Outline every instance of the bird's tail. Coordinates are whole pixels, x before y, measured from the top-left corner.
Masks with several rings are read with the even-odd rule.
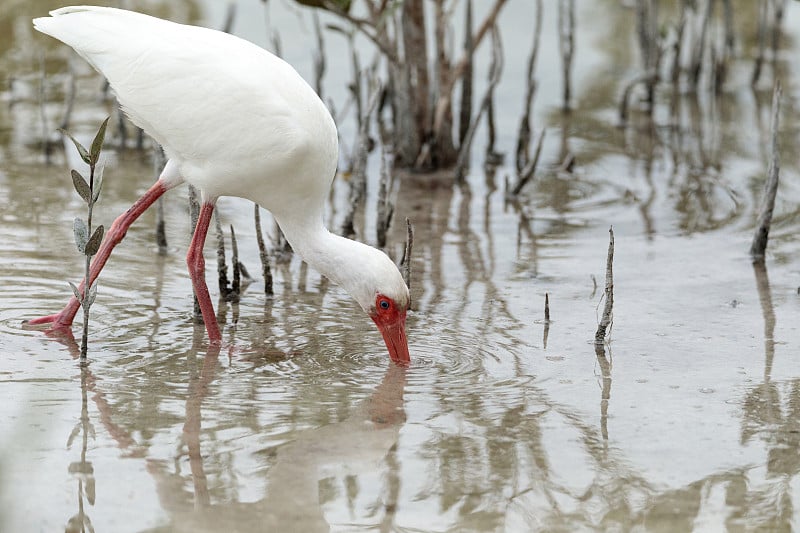
[[[109,7],[91,6],[68,6],[50,12],[50,16],[32,19],[36,30],[55,38],[71,47],[97,70],[107,74],[106,70],[109,62],[105,61],[110,53],[118,57],[125,54],[126,37],[136,26],[135,22],[142,22],[143,17],[149,22],[158,20],[139,13]]]

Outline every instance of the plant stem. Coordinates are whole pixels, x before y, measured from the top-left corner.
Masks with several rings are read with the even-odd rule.
[[[92,256],[85,253],[85,274],[84,279],[88,281],[84,285],[83,297],[81,304],[83,311],[83,323],[81,344],[80,357],[81,366],[86,364],[88,349],[88,329],[90,304],[89,297],[91,287],[90,278],[90,268]],[[87,235],[92,236],[92,219],[94,200],[94,183],[95,163],[90,163],[89,186],[90,194],[87,202],[88,206],[87,221]]]

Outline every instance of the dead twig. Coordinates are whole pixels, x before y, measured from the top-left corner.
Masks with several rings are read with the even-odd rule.
[[[461,104],[459,116],[459,147],[463,146],[469,130],[471,122],[472,107],[473,79],[473,66],[472,55],[470,55],[461,80]],[[465,34],[463,47],[465,53],[473,49],[472,28],[472,0],[468,0],[466,5],[465,22]]]
[[[434,113],[433,128],[433,136],[439,137],[446,119],[452,99],[453,88],[457,80],[461,78],[467,66],[474,51],[480,44],[485,35],[495,24],[496,19],[500,11],[507,0],[495,0],[495,2],[487,14],[485,18],[472,38],[472,48],[469,52],[465,51],[461,58],[450,70],[445,84],[439,87],[439,98],[437,101]]]
[[[544,324],[543,333],[543,349],[547,349],[547,342],[549,334],[550,322],[549,294],[547,292],[545,295]]]
[[[265,285],[264,290],[266,296],[270,297],[274,294],[273,285],[273,280],[269,258],[266,248],[261,225],[260,216],[260,206],[254,203],[254,215],[256,235],[259,251],[260,258],[262,265],[262,273]]]
[[[681,60],[684,37],[689,16],[688,13],[689,8],[688,4],[689,0],[683,0],[681,4],[681,9],[679,22],[675,30],[676,34],[672,52],[673,53],[671,69],[671,79],[673,87],[673,91],[674,99],[678,91],[678,85],[680,80],[681,68]]]
[[[780,150],[778,138],[780,110],[780,103],[782,92],[780,81],[777,81],[773,92],[771,129],[771,159],[764,187],[764,191],[759,211],[756,229],[750,250],[750,254],[754,261],[759,260],[763,261],[766,250],[779,180],[780,164]]]
[[[225,18],[221,31],[227,33],[231,33],[235,19],[236,15],[237,5],[235,1],[229,1],[227,7],[226,11]]]
[[[168,246],[165,227],[164,200],[163,196],[157,200],[156,207],[156,228],[155,235],[158,248],[158,254],[162,256],[166,255],[168,250]],[[154,143],[153,150],[153,157],[154,172],[157,178],[164,169],[166,162],[165,154],[160,146]]]
[[[227,301],[230,292],[229,281],[227,277],[227,269],[225,253],[224,237],[219,219],[216,212],[214,214],[217,245],[217,260],[218,282],[220,294],[220,297]]]
[[[618,127],[625,128],[628,122],[630,96],[634,88],[641,83],[645,84],[648,88],[656,81],[658,76],[657,72],[653,70],[640,75],[631,80],[625,87],[620,101],[619,110],[619,122]],[[652,109],[652,102],[649,107]]]
[[[189,210],[190,218],[190,234],[194,234],[199,215],[200,209],[197,190],[193,185],[189,184],[188,189]],[[193,290],[193,316],[195,323],[203,324],[202,313],[196,295]]]
[[[715,0],[706,0],[706,9],[703,14],[701,22],[700,33],[699,39],[692,53],[692,57],[689,72],[689,82],[692,88],[696,90],[702,73],[703,59],[705,52],[709,22],[713,11]]]
[[[605,302],[603,313],[595,335],[595,345],[602,345],[606,337],[607,331],[611,324],[613,319],[613,305],[614,301],[613,290],[613,269],[614,243],[613,227],[609,229],[610,238],[609,243],[606,267],[606,273],[605,290],[604,294]]]
[[[233,277],[230,291],[228,295],[228,301],[238,302],[240,297],[241,283],[241,264],[238,258],[238,246],[233,225],[230,225],[231,241],[232,257],[231,259],[233,267]]]
[[[550,323],[550,312],[549,299],[549,295],[547,292],[545,296],[544,319],[546,323]]]
[[[488,78],[490,82],[487,91],[487,103],[486,107],[487,129],[487,141],[486,154],[487,164],[492,164],[496,165],[502,162],[502,154],[495,151],[494,147],[496,136],[496,131],[494,113],[494,91],[501,77],[504,65],[503,47],[499,31],[495,25],[492,30],[492,61],[489,68]]]
[[[571,77],[572,61],[574,53],[574,33],[575,29],[574,0],[559,0],[558,9],[558,24],[559,48],[562,60],[563,94],[563,100],[562,107],[565,111],[570,109],[571,94],[572,90],[571,85]]]
[[[317,50],[313,53],[314,71],[315,89],[321,100],[323,97],[322,86],[322,82],[326,69],[326,60],[324,52],[324,41],[319,19],[317,12],[312,13],[317,44]]]
[[[377,203],[377,211],[376,234],[377,244],[379,248],[385,248],[387,232],[392,220],[395,208],[395,205],[389,197],[393,183],[393,175],[390,171],[387,164],[387,155],[384,148],[381,155],[381,168],[379,185]]]
[[[760,0],[758,7],[757,42],[757,53],[754,62],[754,67],[750,85],[755,86],[758,82],[760,78],[764,60],[767,34],[768,0]]]
[[[411,259],[413,247],[414,229],[412,224],[408,218],[406,218],[407,233],[407,237],[402,257],[400,263],[404,280],[410,291],[411,288]]]
[[[468,166],[469,157],[472,140],[482,117],[486,113],[490,106],[494,90],[500,79],[502,73],[503,63],[499,32],[494,26],[492,29],[492,39],[493,43],[492,52],[492,59],[489,70],[490,76],[489,84],[485,93],[482,99],[480,108],[478,114],[470,125],[463,142],[460,147],[455,170],[456,182],[463,182],[465,170]]]
[[[658,80],[658,67],[662,52],[658,21],[658,2],[654,0],[638,0],[637,5],[637,30],[641,57],[644,71],[655,75],[645,78],[646,83],[648,110],[652,112],[655,98],[655,87]]]
[[[532,50],[528,59],[526,83],[526,91],[523,109],[523,114],[520,122],[516,152],[516,169],[519,174],[529,161],[530,156],[529,149],[531,135],[531,128],[530,119],[532,103],[537,87],[535,76],[534,76],[540,41],[542,22],[542,0],[536,0],[536,19],[533,40]]]
[[[366,170],[368,154],[371,146],[369,134],[370,117],[375,109],[382,93],[382,84],[378,82],[371,96],[363,118],[360,122],[358,147],[354,159],[351,173],[349,203],[351,208],[343,220],[341,234],[348,237],[355,235],[354,220],[356,212],[366,192]]]
[[[518,196],[524,187],[533,176],[538,165],[545,136],[545,130],[543,130],[539,136],[536,146],[533,158],[528,163],[519,175],[517,180],[513,187],[509,189],[507,186],[506,196],[512,198]]]

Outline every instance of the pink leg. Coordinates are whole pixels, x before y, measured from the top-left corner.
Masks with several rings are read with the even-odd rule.
[[[168,190],[178,183],[169,185],[159,179],[150,189],[125,212],[116,219],[106,233],[103,241],[97,253],[93,258],[90,269],[90,283],[94,282],[106,263],[114,247],[121,242],[131,224],[153,203]],[[38,318],[28,321],[32,325],[48,323],[53,323],[53,329],[60,329],[70,327],[80,306],[78,301],[73,295],[63,310],[56,314]],[[78,289],[83,292],[86,280],[83,280]]]
[[[214,208],[214,202],[203,202],[192,240],[187,255],[187,263],[194,290],[211,343],[221,343],[221,335],[205,279],[205,263],[203,255],[203,249]]]

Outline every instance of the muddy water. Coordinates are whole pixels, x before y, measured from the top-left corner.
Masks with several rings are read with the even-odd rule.
[[[407,370],[389,366],[379,334],[346,295],[295,260],[276,265],[276,297],[266,300],[260,280],[249,284],[239,304],[217,304],[226,346],[210,352],[201,329],[190,321],[191,289],[183,258],[189,238],[185,190],[168,195],[165,204],[169,251],[159,257],[153,236],[153,212],[133,227],[104,272],[92,317],[91,366],[79,368],[75,341],[21,328],[21,320],[59,310],[83,266],[71,242],[71,220],[82,208],[69,184],[66,154],[57,147],[48,166],[40,148],[43,131],[53,131],[62,115],[67,55],[56,44],[32,36],[27,21],[58,5],[52,2],[9,2],[0,13],[0,70],[6,80],[0,116],[0,399],[0,529],[11,531],[77,530],[90,522],[96,531],[554,531],[605,530],[703,531],[798,528],[800,371],[796,359],[800,323],[796,104],[800,5],[789,3],[776,67],[785,85],[782,180],[766,268],[753,268],[747,254],[768,153],[771,67],[756,92],[748,87],[750,62],[737,63],[722,97],[660,94],[655,125],[636,113],[629,129],[616,129],[616,97],[636,71],[632,12],[611,1],[579,5],[574,112],[561,114],[554,8],[546,12],[534,121],[548,128],[541,171],[516,204],[504,200],[503,183],[512,166],[483,171],[480,140],[466,186],[454,187],[447,176],[406,176],[398,183],[397,221],[409,216],[417,226],[409,333],[413,363]],[[498,96],[499,149],[513,151],[530,28],[527,2],[510,2],[501,22],[509,56]],[[104,194],[96,216],[106,225],[147,187],[154,175],[149,150],[137,151],[131,138],[126,151],[109,150]],[[284,54],[310,78],[309,17],[272,2],[268,22],[280,30]],[[73,57],[79,92],[73,119],[75,133],[87,137],[112,106],[100,98],[101,82]],[[616,234],[614,323],[608,346],[598,355],[593,345],[610,226]],[[236,227],[241,257],[252,273],[259,271],[250,204],[223,198],[219,220]],[[148,2],[137,5],[160,15],[220,26],[225,6]],[[349,67],[341,38],[330,36],[327,92],[342,109]],[[261,3],[241,3],[236,32],[267,45]],[[749,57],[753,42],[754,5],[739,3],[740,52]],[[356,220],[361,239],[374,243],[375,188],[371,181],[365,216]],[[346,211],[347,182],[337,181],[329,209],[330,224],[337,228]],[[44,128],[40,111],[40,60],[48,70]],[[398,224],[390,236],[389,253],[398,256],[404,230]],[[556,169],[567,151],[577,158],[573,174]],[[543,323],[544,294],[550,297],[552,323]],[[213,250],[208,246],[209,281],[214,280]],[[344,140],[352,139],[352,123],[341,123]],[[371,158],[371,177],[378,176],[377,157]]]

